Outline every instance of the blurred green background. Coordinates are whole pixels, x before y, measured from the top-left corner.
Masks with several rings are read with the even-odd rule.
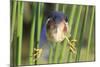
[[[11,24],[10,22],[11,28],[11,61],[11,65],[15,66],[18,65],[29,65],[33,64],[33,65],[37,64],[60,63],[78,62],[85,61],[94,61],[95,59],[95,6],[89,5],[81,5],[69,4],[65,4],[47,3],[31,2],[17,1],[13,0],[12,2],[11,0],[11,6],[10,10],[11,18]],[[54,60],[50,60],[50,58],[49,57],[49,61],[45,61],[41,58],[37,60],[37,63],[32,62],[33,58],[29,56],[32,56],[33,49],[34,47],[38,47],[38,43],[36,42],[39,42],[40,35],[42,27],[44,22],[43,22],[45,18],[51,11],[59,11],[64,13],[68,18],[69,25],[71,29],[71,38],[77,40],[76,46],[77,52],[77,54],[75,55],[70,52],[68,47],[66,47],[67,43],[67,42],[65,39],[63,46],[61,45],[59,45],[56,49],[56,55],[57,54]],[[51,51],[50,53],[52,53],[52,49]],[[57,52],[61,52],[59,53],[57,53]],[[53,54],[49,54],[51,55]]]

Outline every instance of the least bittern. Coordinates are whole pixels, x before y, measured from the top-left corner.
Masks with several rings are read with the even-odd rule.
[[[40,47],[37,49],[35,49],[33,50],[37,52],[33,53],[33,57],[37,56],[38,59],[40,57],[42,53],[45,54],[45,56],[44,54],[45,58],[48,53],[48,51],[49,49],[46,47],[42,48],[44,44],[45,45],[50,45],[50,44],[59,42],[59,43],[63,41],[65,39],[67,39],[69,46],[70,50],[74,53],[76,53],[76,49],[74,45],[72,44],[75,44],[76,40],[69,40],[70,36],[71,36],[70,31],[69,25],[68,24],[68,20],[67,15],[66,17],[63,13],[59,12],[51,12],[48,17],[47,17],[42,29],[40,39],[40,45],[39,43]],[[47,50],[43,50],[46,49],[47,49]],[[42,52],[44,51],[44,53]]]

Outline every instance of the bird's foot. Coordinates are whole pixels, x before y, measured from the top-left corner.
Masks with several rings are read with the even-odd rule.
[[[71,40],[69,45],[70,47],[71,52],[75,54],[76,54],[76,50],[75,43],[78,41],[76,40]]]
[[[69,47],[72,53],[76,54],[76,50],[75,43],[77,40],[68,40],[70,39],[66,36],[65,36],[69,44]]]
[[[41,55],[42,53],[42,49],[40,48],[41,49],[34,48],[33,50],[33,54],[32,58],[33,56],[33,61],[37,60]]]

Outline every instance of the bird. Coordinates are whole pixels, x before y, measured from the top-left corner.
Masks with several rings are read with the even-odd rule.
[[[36,54],[34,54],[34,58],[36,55],[38,59],[40,56],[45,59],[48,60],[49,50],[49,49],[53,47],[53,43],[61,43],[61,42],[65,40],[63,39],[67,39],[72,49],[71,49],[73,52],[74,47],[68,38],[71,36],[70,32],[70,28],[68,24],[68,18],[65,14],[64,16],[64,13],[56,11],[54,11],[49,14],[48,15],[45,19],[45,23],[43,24],[40,36],[39,48],[36,49],[36,47],[34,50]]]

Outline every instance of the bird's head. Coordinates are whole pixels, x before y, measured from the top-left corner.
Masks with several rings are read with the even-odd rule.
[[[50,14],[47,19],[46,22],[46,29],[47,39],[52,42],[60,42],[64,40],[66,35],[69,33],[70,33],[69,30],[68,24],[68,20],[67,15],[66,17],[63,13],[59,12],[54,12],[50,13]]]

